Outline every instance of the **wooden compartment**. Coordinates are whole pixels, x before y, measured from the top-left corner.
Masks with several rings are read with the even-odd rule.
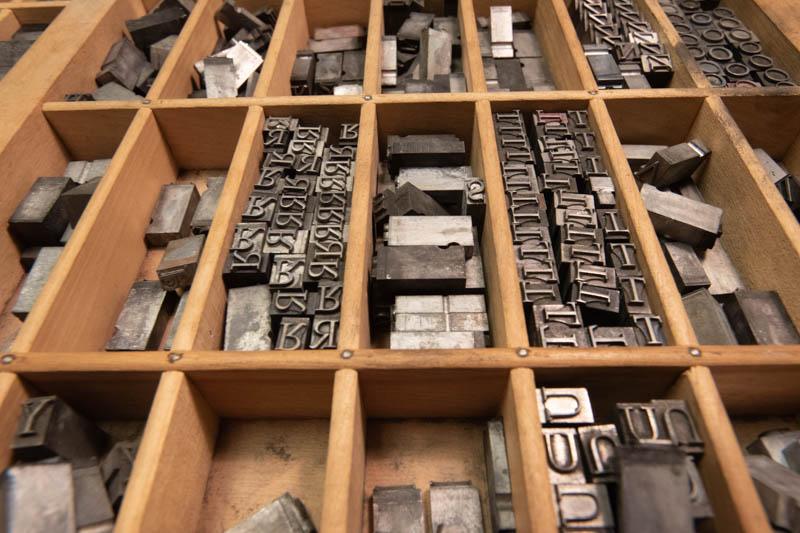
[[[738,531],[764,531],[766,526],[763,514],[753,510],[752,501],[757,497],[725,412],[709,370],[704,367],[695,367],[685,370],[679,367],[665,368],[626,367],[595,369],[584,368],[540,369],[535,370],[537,387],[584,387],[588,389],[596,423],[614,423],[614,407],[617,402],[644,402],[654,399],[680,399],[685,401],[705,444],[703,456],[696,462],[714,512],[714,517],[704,522],[701,530],[721,532]]]
[[[14,345],[14,349],[48,350],[60,345],[61,349],[102,350],[111,334],[132,283],[141,278],[151,279],[158,260],[157,253],[149,253],[143,238],[162,185],[192,176],[181,171],[216,169],[225,171],[230,165],[241,131],[246,108],[235,111],[206,108],[190,110],[139,111],[130,126],[101,187],[95,194],[74,237],[53,274],[54,281],[49,285]],[[66,141],[68,146],[94,146],[88,136],[74,136]],[[67,119],[72,116],[70,112],[55,117]]]
[[[741,138],[718,97],[699,98],[629,99],[622,98],[605,100],[615,129],[622,143],[671,145],[698,138],[712,151],[696,182],[707,203],[723,208],[723,218],[721,243],[750,289],[777,291],[795,323],[800,319],[800,288],[796,282],[800,273],[800,260],[796,248],[764,194],[764,181],[754,179],[753,162],[743,151]],[[649,218],[641,221],[642,225],[649,225]]]
[[[83,114],[74,117],[70,123],[58,126],[52,125],[44,120],[37,128],[36,147],[28,154],[24,164],[7,167],[3,179],[8,181],[0,205],[1,219],[3,228],[0,234],[0,303],[2,310],[0,317],[0,346],[9,349],[24,321],[11,314],[26,275],[20,263],[20,258],[23,248],[14,239],[9,231],[8,221],[21,201],[25,198],[34,182],[40,177],[61,176],[70,160],[84,160],[105,159],[113,157],[133,117],[133,113],[117,112]],[[80,147],[71,141],[76,136],[85,136],[86,131],[103,131],[103,138]],[[91,217],[82,216],[77,229],[92,223],[85,221]],[[69,241],[76,237],[74,231]]]
[[[188,376],[178,372],[164,373],[153,405],[152,418],[160,423],[149,426],[141,445],[141,464],[134,472],[128,487],[136,496],[120,516],[117,528],[123,531],[179,529],[214,532],[227,530],[285,492],[301,499],[316,524],[320,523],[328,442],[328,433],[334,372],[287,372],[200,373]]]
[[[4,41],[10,40],[17,31],[24,25],[30,25],[51,24],[54,20],[61,12],[68,2],[57,0],[43,0],[36,2],[4,2],[0,4],[0,40]]]
[[[587,110],[592,128],[596,136],[598,148],[606,168],[614,181],[618,208],[631,233],[631,241],[636,245],[637,258],[645,278],[649,300],[654,312],[661,316],[669,343],[674,344],[695,343],[686,315],[680,307],[680,297],[676,289],[664,280],[671,280],[669,269],[660,251],[655,233],[649,223],[634,180],[628,171],[619,166],[620,157],[624,161],[620,145],[613,131],[613,126],[603,103],[597,100],[549,98],[540,100],[533,96],[525,99],[506,98],[491,103],[491,113],[515,110],[520,110],[530,131],[533,112],[537,110],[554,111]],[[504,307],[519,307],[519,314],[523,313],[516,263],[509,229],[507,243],[499,247],[504,257],[496,266],[501,283],[507,287],[507,296],[503,303]],[[498,206],[498,216],[492,220],[505,228],[509,228],[510,220],[506,212],[505,198],[501,197],[502,206]],[[490,171],[502,194],[502,175],[498,164]],[[487,148],[496,153],[491,159],[498,158],[494,133],[492,128],[491,146]]]
[[[277,24],[270,49],[276,49],[269,55],[256,91],[256,96],[291,96],[290,83],[291,73],[297,51],[307,48],[308,38],[313,36],[314,29],[333,26],[356,24],[363,26],[367,30],[366,53],[364,68],[363,94],[376,94],[380,83],[380,31],[376,31],[377,18],[376,7],[382,4],[373,0],[337,0],[333,2],[325,0],[285,0],[281,12],[284,13]]]

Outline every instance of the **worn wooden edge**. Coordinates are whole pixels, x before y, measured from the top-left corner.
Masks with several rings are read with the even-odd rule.
[[[558,531],[558,521],[555,511],[552,486],[551,487],[535,391],[534,373],[530,369],[517,368],[511,370],[507,387],[501,410],[503,418],[516,527],[520,531],[529,531],[535,533],[548,533]]]
[[[65,0],[40,0],[40,1],[6,2],[0,4],[0,9],[7,9],[12,12],[20,25],[27,24],[48,24],[52,22],[70,2]]]
[[[344,368],[335,374],[329,436],[328,453],[326,465],[325,484],[320,531],[333,532],[349,532],[356,533],[362,530],[365,466],[365,427],[364,410],[359,389],[358,372]]]
[[[502,347],[520,347],[529,345],[526,322],[508,213],[491,108],[489,102],[479,100],[476,104],[474,130],[479,142],[473,142],[473,153],[477,154],[483,168],[486,191],[486,212],[484,225],[483,262],[486,281],[486,296],[491,318],[493,344]]]
[[[309,37],[308,24],[303,0],[285,0],[281,7],[270,44],[256,89],[254,93],[255,97],[274,96],[288,96],[290,92],[290,77],[297,50],[304,48]]]
[[[698,464],[708,495],[715,513],[713,520],[716,530],[729,532],[757,532],[772,531],[753,483],[729,419],[709,369],[699,366],[687,370],[674,386],[670,396],[684,398],[698,423],[698,430],[705,443],[705,452]]]
[[[625,213],[633,241],[636,245],[640,263],[651,296],[655,294],[656,298],[651,298],[651,302],[663,319],[669,339],[672,343],[680,345],[696,345],[697,340],[670,270],[667,264],[658,239],[645,207],[608,111],[601,100],[593,100],[589,106],[597,132],[602,141],[601,146],[612,169],[619,209]]]
[[[221,277],[224,264],[232,238],[232,230],[237,222],[242,205],[250,193],[251,186],[257,176],[262,154],[262,131],[264,120],[263,108],[251,107],[248,111],[234,155],[228,170],[225,182],[192,284],[181,321],[176,332],[172,347],[173,353],[194,349],[215,349],[221,347],[227,296]]]
[[[384,34],[383,11],[383,0],[369,0],[369,16],[367,28],[367,37],[364,66],[364,76],[362,84],[364,95],[375,95],[380,94],[381,90],[382,74],[382,39]]]
[[[567,3],[563,0],[538,0],[534,22],[536,28],[542,27],[545,31],[537,31],[537,37],[541,40],[543,47],[547,50],[548,66],[553,76],[557,86],[571,89],[581,89],[596,91],[598,87],[567,9]],[[565,53],[565,48],[569,59],[565,61],[552,61]],[[555,26],[555,32],[552,27]]]
[[[222,0],[199,0],[186,21],[174,45],[147,94],[147,98],[152,99],[186,98],[192,90],[192,78],[197,76],[194,66],[195,62],[205,57],[213,51],[217,41],[217,24],[215,16],[221,5]]]
[[[476,16],[472,0],[458,0],[458,18],[460,27],[461,55],[462,64],[468,91],[476,93],[483,93],[487,91],[478,35]]]
[[[5,469],[11,464],[13,457],[13,452],[10,445],[16,432],[19,416],[21,412],[21,405],[29,396],[26,386],[16,374],[4,372],[0,374],[0,469]]]
[[[371,266],[373,245],[372,236],[372,201],[376,185],[378,163],[379,159],[377,119],[375,104],[367,103],[361,107],[359,126],[359,137],[355,165],[348,239],[345,264],[338,345],[340,349],[351,350],[357,348],[370,347],[370,330],[368,296],[369,274]]]
[[[192,530],[199,517],[208,473],[212,459],[218,424],[218,419],[201,395],[181,372],[167,372],[162,375],[140,444],[122,505],[113,530],[119,532]]]
[[[14,15],[13,10],[2,8],[4,9],[0,9],[0,40],[9,40],[20,27],[20,23]]]
[[[343,358],[339,350],[307,350],[292,352],[290,357],[283,351],[245,352],[202,351],[173,352],[177,358],[170,358],[166,351],[128,353],[122,352],[15,352],[4,354],[11,358],[3,360],[3,370],[27,375],[34,374],[88,372],[156,372],[174,370],[189,372],[203,372],[225,370],[334,370],[343,368],[362,369],[419,369],[442,370],[454,368],[561,368],[565,367],[608,368],[620,367],[687,368],[694,366],[730,368],[774,368],[800,366],[800,346],[701,346],[697,356],[684,346],[600,348],[562,348],[556,349],[532,347],[523,349],[495,348],[468,350],[418,350],[355,349],[349,358]]]

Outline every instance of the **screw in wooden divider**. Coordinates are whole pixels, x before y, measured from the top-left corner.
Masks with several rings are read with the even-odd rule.
[[[524,348],[519,348],[518,350],[517,348],[516,354],[520,357],[526,357],[530,354],[529,353],[528,349]]]
[[[183,354],[179,353],[170,353],[168,356],[168,362],[171,363],[175,363],[181,360],[183,356]]]
[[[354,353],[352,350],[343,350],[340,355],[341,355],[341,358],[345,359],[349,359],[353,357]]]
[[[2,358],[0,358],[0,363],[1,361],[3,365],[8,365],[14,362],[15,358],[16,357],[12,354],[7,354],[2,356]]]
[[[690,347],[688,350],[689,355],[693,357],[699,357],[703,354],[702,353],[700,349],[696,347]]]

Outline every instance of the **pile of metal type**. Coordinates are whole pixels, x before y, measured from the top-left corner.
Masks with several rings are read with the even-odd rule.
[[[539,346],[651,346],[665,343],[662,321],[650,304],[645,281],[629,231],[617,206],[614,184],[603,163],[597,138],[590,125],[587,111],[546,112],[540,110],[529,114],[530,137],[521,111],[494,113],[494,122],[514,246],[531,344]]]
[[[138,438],[131,440],[117,440],[56,396],[41,396],[24,401],[12,446],[14,464],[6,469],[0,478],[0,498],[3,504],[2,530],[12,532],[111,532],[125,492],[139,444]]]
[[[719,0],[686,1],[658,0],[662,8],[712,86],[724,87],[793,86],[797,84],[784,69],[778,67],[774,58],[764,53],[758,36],[738,19],[734,11],[727,7],[719,7]]]
[[[370,282],[371,326],[380,335],[389,330],[389,344],[392,349],[476,348],[488,345],[489,326],[485,300],[485,287],[479,239],[485,214],[484,182],[467,165],[466,144],[454,134],[389,136],[387,140],[387,170],[379,175],[378,192],[373,205],[374,254]]]
[[[420,93],[463,92],[467,90],[465,77],[462,70],[460,24],[457,14],[457,2],[444,1],[444,16],[437,16],[433,13],[424,12],[424,0],[384,0],[384,35],[382,43],[382,93]]]
[[[224,266],[223,280],[227,290],[227,309],[224,344],[224,350],[263,350],[334,349],[337,345],[349,217],[358,135],[358,123],[343,123],[337,132],[322,125],[302,125],[296,117],[267,117],[264,126],[264,157],[259,181],[255,183],[239,222],[234,229],[233,241]]]
[[[0,41],[0,78],[1,80],[21,58],[47,28],[48,24],[24,24],[7,40]]]
[[[674,73],[672,61],[669,51],[649,22],[643,18],[636,6],[636,0],[576,0],[572,5],[571,13],[575,27],[583,44],[584,52],[600,89],[643,89],[668,87]]]
[[[9,219],[8,228],[20,251],[21,265],[27,274],[12,310],[15,316],[24,321],[37,299],[58,259],[108,166],[110,159],[91,161],[71,161],[64,170],[63,177],[41,177],[37,179]]]
[[[366,32],[365,28],[359,25],[344,25],[334,27],[318,28],[314,31],[313,38],[309,39],[307,49],[298,51],[293,66],[291,76],[291,91],[293,95],[309,95],[313,94],[324,95],[360,95],[363,90]]]
[[[795,532],[800,531],[800,430],[773,429],[763,433],[747,447],[746,461],[755,486],[768,517],[775,530]]]
[[[555,90],[556,88],[538,40],[532,29],[531,18],[523,12],[513,12],[511,6],[490,6],[490,18],[478,17],[478,34],[486,84],[489,91]]]
[[[537,397],[549,472],[561,531],[661,531],[673,533],[694,533],[697,526],[714,516],[696,463],[703,458],[704,443],[691,413],[684,400],[658,399],[649,402],[615,403],[616,423],[596,424],[588,392],[586,388],[537,388]]]
[[[800,335],[790,318],[777,292],[750,290],[727,255],[719,239],[722,231],[723,210],[705,202],[696,182],[702,184],[706,162],[712,154],[699,139],[672,146],[642,145],[624,145],[626,156],[640,183],[641,195],[654,227],[661,240],[665,255],[700,344],[796,344],[800,342]]]
[[[184,309],[189,296],[189,292],[225,180],[224,176],[207,178],[207,186],[201,197],[194,183],[175,183],[162,186],[159,197],[151,215],[150,222],[145,234],[145,242],[149,249],[165,249],[156,271],[159,280],[142,280],[134,283],[116,323],[113,335],[106,346],[106,350],[137,350],[170,349]],[[162,341],[171,315],[173,319],[166,336]]]
[[[77,93],[65,95],[67,101],[118,100],[141,100],[146,95],[173,46],[194,5],[194,0],[162,0],[147,15],[126,21],[126,28],[130,37],[124,36],[111,47],[95,79],[98,89],[91,93]]]
[[[254,12],[242,7],[237,7],[235,0],[225,0],[215,17],[225,28],[212,54],[202,60],[195,63],[195,69],[200,75],[200,85],[188,96],[192,98],[218,98],[244,96],[253,96],[255,91],[262,65],[270,43],[276,22],[276,13],[271,7],[264,7]]]
[[[785,166],[775,160],[763,149],[758,148],[754,150],[756,155],[763,166],[769,178],[776,187],[796,217],[800,220],[800,177],[796,176],[789,172]]]

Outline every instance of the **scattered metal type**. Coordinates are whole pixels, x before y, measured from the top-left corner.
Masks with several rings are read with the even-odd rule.
[[[154,350],[158,349],[176,298],[173,292],[165,291],[159,281],[139,281],[133,284],[126,301],[119,315],[111,338],[106,345],[106,349],[112,351],[133,351]]]
[[[336,95],[360,95],[363,91],[364,64],[366,49],[366,31],[363,26],[353,24],[320,28],[316,28],[305,49],[297,50],[290,81],[292,95],[309,95],[313,94]],[[384,55],[388,52],[384,50]]]
[[[257,533],[271,531],[289,533],[314,533],[316,529],[305,507],[300,499],[294,497],[287,492],[269,504],[265,505],[248,518],[231,528],[227,529],[225,533]]]
[[[674,71],[670,51],[650,23],[639,11],[636,2],[625,0],[577,0],[569,5],[576,31],[583,45],[584,53],[599,87],[603,89],[643,89],[669,87]]]
[[[63,250],[63,247],[53,247],[45,246],[40,248],[31,268],[23,282],[16,301],[11,311],[16,317],[23,321],[31,311],[47,281],[51,272],[55,266]]]
[[[788,531],[800,531],[800,474],[763,455],[748,455],[746,459],[749,470],[767,516],[773,526],[779,530]]]
[[[796,217],[800,218],[800,179],[792,174],[780,163],[776,161],[763,149],[757,148],[754,151],[762,164],[768,176],[780,193]]]
[[[733,9],[719,6],[719,0],[706,0],[698,2],[679,2],[675,0],[660,0],[661,7],[686,46],[690,54],[713,87],[748,87],[795,86],[796,82],[787,71],[779,67],[781,60],[766,54],[758,36],[739,19]]]

